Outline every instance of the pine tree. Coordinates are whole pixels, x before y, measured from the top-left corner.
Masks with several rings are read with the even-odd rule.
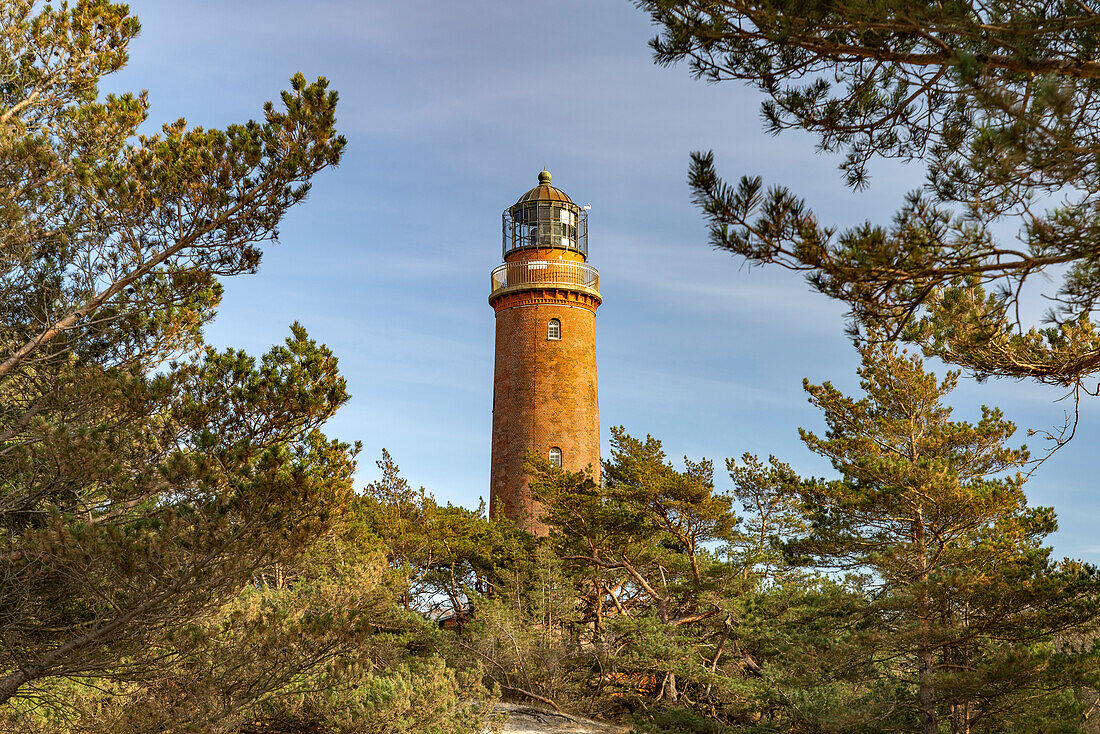
[[[182,119],[153,134],[136,134],[148,114],[145,94],[99,95],[99,80],[126,64],[128,44],[140,28],[125,6],[101,0],[79,0],[71,4],[2,3],[0,14],[0,297],[0,639],[0,700],[6,715],[66,701],[56,681],[142,681],[172,665],[170,632],[205,618],[236,597],[255,575],[293,561],[343,512],[350,495],[356,448],[326,438],[318,429],[348,397],[333,354],[295,323],[287,340],[258,359],[237,351],[204,348],[201,328],[213,317],[225,277],[256,270],[263,242],[274,240],[281,217],[307,195],[311,176],[339,161],[345,142],[334,129],[336,97],[322,78],[311,84],[296,75],[278,107],[268,102],[260,119],[220,130],[190,129]]]
[[[1072,632],[1096,627],[1100,582],[1094,569],[1071,561],[1054,563],[1042,540],[1057,528],[1052,509],[1028,507],[1019,470],[1028,460],[1026,449],[1005,446],[1016,428],[996,409],[984,408],[977,424],[951,420],[951,409],[941,401],[956,386],[957,372],[941,380],[923,369],[920,360],[887,346],[864,346],[860,373],[864,398],[848,398],[829,384],[805,385],[812,403],[822,409],[828,429],[823,436],[804,430],[801,437],[814,452],[828,458],[843,478],[835,481],[811,480],[791,485],[813,523],[805,536],[790,543],[789,552],[834,573],[845,573],[865,600],[837,618],[836,632],[824,651],[831,672],[865,693],[850,706],[865,714],[864,725],[926,732],[1038,731],[1075,730],[1080,713],[1072,692],[1096,679],[1098,658],[1094,652],[1058,647],[1055,642]]]
[[[448,504],[442,507],[423,487],[415,491],[401,475],[398,466],[388,452],[383,450],[382,458],[376,462],[383,477],[366,485],[362,498],[366,511],[366,525],[386,550],[388,565],[402,574],[405,583],[401,598],[405,608],[437,617],[445,613],[457,613],[464,619],[471,593],[487,594],[492,578],[503,571],[520,572],[528,563],[534,548],[534,540],[530,534],[509,523],[487,519],[484,504],[473,510]]]
[[[772,133],[796,127],[818,135],[821,150],[846,154],[842,168],[849,186],[868,185],[868,163],[880,157],[925,163],[928,184],[903,202],[892,222],[871,222],[839,232],[819,219],[794,192],[779,186],[766,190],[760,177],[744,176],[735,187],[722,182],[711,153],[694,154],[689,183],[710,224],[710,242],[755,264],[774,264],[806,273],[812,287],[849,305],[854,328],[903,336],[943,359],[981,375],[1008,375],[1081,388],[1083,379],[1100,371],[1100,330],[1092,317],[1100,292],[1098,207],[1100,202],[1100,110],[1094,101],[1100,89],[1100,15],[1088,4],[1064,1],[922,3],[911,0],[854,0],[846,2],[639,0],[661,31],[652,43],[659,64],[689,63],[693,74],[709,81],[740,80],[764,95],[763,114]],[[1054,305],[1044,323],[1031,324],[1017,307],[1043,278],[1061,285],[1044,293]],[[1000,241],[1006,225],[1017,227],[1020,244]]]
[[[549,540],[572,580],[583,611],[578,633],[592,650],[599,678],[588,686],[593,696],[611,696],[618,706],[635,700],[639,706],[690,707],[705,714],[740,721],[750,714],[761,691],[745,683],[746,671],[760,670],[755,648],[746,644],[742,630],[746,601],[760,584],[759,570],[768,564],[767,552],[739,531],[732,498],[715,490],[711,461],[685,459],[683,470],[671,466],[657,438],[636,439],[620,427],[612,429],[612,456],[604,462],[601,486],[586,472],[568,472],[552,465],[542,456],[532,455],[528,461],[533,470],[532,491],[544,509],[543,521],[552,528]],[[769,519],[762,520],[765,534],[773,532]]]

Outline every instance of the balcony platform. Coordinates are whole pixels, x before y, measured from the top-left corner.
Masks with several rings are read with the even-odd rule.
[[[602,301],[599,291],[599,272],[593,267],[585,263],[561,260],[533,260],[501,264],[491,272],[491,285],[490,300],[513,292],[543,288],[562,289],[582,292]]]

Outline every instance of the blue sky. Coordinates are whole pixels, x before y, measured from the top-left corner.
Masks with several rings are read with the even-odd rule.
[[[844,189],[835,158],[819,155],[807,134],[765,135],[756,94],[735,84],[709,85],[692,80],[685,68],[656,68],[646,43],[654,31],[628,0],[533,2],[503,0],[368,2],[251,0],[171,2],[140,0],[129,4],[144,26],[127,67],[104,86],[112,90],[150,90],[153,126],[184,116],[193,125],[218,127],[256,117],[295,72],[326,77],[340,94],[339,128],[350,142],[342,165],[317,176],[310,199],[283,221],[280,244],[267,248],[259,274],[229,280],[218,319],[208,332],[210,342],[260,353],[285,337],[296,319],[337,354],[354,398],[327,427],[331,435],[363,442],[359,481],[377,476],[373,461],[387,447],[413,485],[423,485],[441,500],[474,507],[488,489],[494,316],[487,303],[489,272],[500,261],[500,215],[548,166],[557,185],[590,211],[590,262],[600,270],[604,302],[596,318],[603,453],[610,424],[661,438],[669,455],[721,459],[745,453],[774,454],[804,473],[827,474],[830,468],[798,442],[796,427],[821,428],[821,418],[800,389],[804,377],[855,392],[857,357],[843,335],[843,308],[808,289],[798,274],[748,268],[707,246],[705,226],[685,183],[690,151],[713,149],[727,178],[756,173],[805,197],[823,220],[842,225],[886,218],[921,179],[920,169],[879,164],[868,192]],[[1100,403],[1085,404],[1076,439],[1038,470],[1027,489],[1032,503],[1054,505],[1061,519],[1055,552],[1100,563],[1094,448],[1100,436]],[[1038,453],[1043,443],[1023,430],[1061,425],[1066,407],[1056,390],[1010,381],[964,384],[953,396],[957,417],[977,418],[980,404],[999,405],[1021,428],[1016,437]]]

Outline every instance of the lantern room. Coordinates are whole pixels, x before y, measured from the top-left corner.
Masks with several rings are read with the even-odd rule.
[[[586,260],[588,243],[587,212],[573,203],[565,193],[552,186],[550,173],[544,169],[538,176],[539,184],[520,197],[518,201],[503,212],[503,240],[502,257],[506,259],[510,253],[524,249],[561,249],[580,253]]]

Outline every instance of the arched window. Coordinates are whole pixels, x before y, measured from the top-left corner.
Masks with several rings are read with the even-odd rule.
[[[552,464],[558,467],[562,467],[562,452],[560,448],[556,447],[552,447],[549,451],[549,459]]]
[[[561,340],[561,322],[555,318],[549,321],[548,326],[548,340]]]

